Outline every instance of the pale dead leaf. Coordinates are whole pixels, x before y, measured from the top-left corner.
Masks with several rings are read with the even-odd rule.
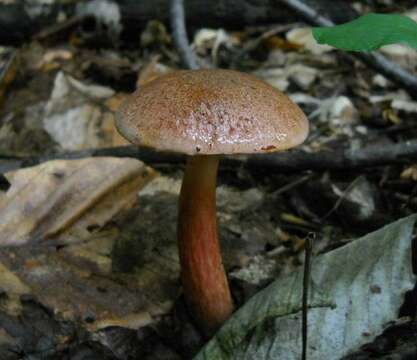
[[[171,311],[173,305],[173,301],[167,301],[156,306],[149,306],[146,311],[128,314],[127,316],[116,318],[111,318],[103,319],[92,324],[88,327],[90,331],[96,331],[108,327],[112,326],[116,326],[133,329],[134,330],[146,326],[155,322],[155,318],[159,316],[164,315]]]
[[[417,181],[417,165],[413,165],[409,167],[408,167],[402,171],[401,175],[399,176],[403,179],[415,181]]]
[[[394,99],[391,104],[391,107],[396,110],[400,110],[409,113],[417,113],[417,102],[415,101],[398,99]]]
[[[66,243],[84,239],[89,234],[88,227],[101,227],[123,209],[127,208],[135,202],[138,190],[155,176],[155,172],[138,160],[130,159],[106,158],[92,158],[77,160],[60,160],[52,161],[33,167],[10,172],[5,175],[11,185],[10,189],[0,198],[0,245],[18,245],[41,241],[54,237],[58,242]]]
[[[117,326],[120,327],[129,328],[133,330],[149,325],[154,321],[148,311],[142,311],[144,312],[130,314],[124,317],[115,318],[111,318],[100,320],[89,326],[89,331],[95,331],[109,327]]]
[[[36,69],[41,70],[48,70],[51,66],[53,64],[59,65],[58,61],[67,61],[72,59],[74,54],[70,51],[66,49],[52,49],[47,51],[46,51],[41,60],[35,66]]]
[[[43,120],[43,124],[44,128],[55,142],[59,144],[62,148],[70,150],[76,150],[85,148],[111,146],[112,138],[106,137],[106,133],[102,126],[108,127],[108,113],[101,108],[100,103],[115,95],[112,89],[98,85],[90,84],[85,84],[78,80],[60,71],[55,77],[54,86],[49,99],[45,107],[45,112]]]
[[[272,68],[268,69],[259,69],[253,72],[253,76],[254,75],[267,82],[271,85],[278,89],[282,91],[284,91],[288,88],[289,84],[288,78],[288,74],[284,69],[280,68]]]
[[[326,45],[322,45],[318,44],[314,38],[310,27],[304,27],[302,28],[296,28],[291,30],[287,32],[286,37],[288,42],[298,46],[302,47],[308,51],[316,55],[320,55],[327,52],[333,50],[331,46]]]

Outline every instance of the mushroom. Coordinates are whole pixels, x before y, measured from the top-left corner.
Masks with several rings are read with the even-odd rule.
[[[167,74],[145,85],[130,96],[121,106],[116,116],[116,126],[121,135],[132,143],[162,151],[184,153],[188,155],[179,201],[178,230],[177,234],[183,290],[187,304],[199,328],[208,336],[212,335],[233,312],[234,306],[223,264],[218,237],[216,214],[216,180],[220,154],[238,154],[261,153],[288,149],[302,143],[308,134],[308,122],[302,110],[285,95],[268,84],[250,75],[230,70],[184,70]]]

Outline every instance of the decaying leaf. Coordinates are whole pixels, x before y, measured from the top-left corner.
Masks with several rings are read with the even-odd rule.
[[[72,59],[74,54],[70,51],[66,49],[51,49],[53,50],[48,50],[42,57],[42,58],[35,66],[36,68],[40,70],[47,71],[58,68],[59,66],[59,62],[62,61],[67,61]]]
[[[114,225],[100,231],[100,228],[122,210],[136,202],[138,190],[145,186],[157,173],[135,159],[96,158],[68,161],[52,161],[33,168],[29,168],[5,174],[12,187],[0,197],[1,245],[31,244],[37,240],[51,239],[62,244],[83,240],[81,244],[66,245],[62,247],[28,246],[0,249],[0,285],[9,301],[0,303],[0,310],[15,316],[21,310],[20,295],[30,294],[64,319],[87,322],[90,332],[109,326],[119,326],[138,328],[149,324],[170,310],[177,291],[170,292],[164,287],[165,298],[155,291],[155,284],[161,285],[168,280],[177,285],[178,265],[166,274],[150,261],[146,264],[137,261],[137,271],[128,273],[117,272],[113,265],[114,256],[113,249],[121,233]],[[148,266],[152,271],[152,282],[147,284],[142,275]],[[145,239],[132,233],[132,240],[140,246],[145,246]],[[167,261],[155,257],[156,262]]]
[[[318,74],[318,70],[312,67],[299,64],[291,64],[284,67],[277,67],[264,69],[260,69],[254,72],[254,75],[259,77],[267,82],[273,86],[283,91],[287,89],[290,83],[290,80],[296,84],[301,88],[306,90],[309,89],[316,79]]]
[[[403,111],[407,113],[417,113],[417,102],[415,101],[408,100],[394,99],[391,104],[392,108],[394,109]]]
[[[159,62],[161,56],[156,56],[151,59],[152,60],[141,69],[138,79],[135,86],[139,89],[146,84],[159,77],[172,71],[172,69],[165,65]]]
[[[333,251],[319,257],[312,264],[310,297],[308,355],[308,359],[338,359],[359,347],[381,332],[388,322],[396,319],[406,291],[411,290],[416,280],[412,270],[411,257],[411,237],[416,215],[402,219]],[[299,359],[301,355],[301,328],[302,270],[276,281],[248,301],[221,329],[195,359]]]
[[[137,191],[155,176],[155,172],[136,159],[102,158],[61,161],[61,160],[48,162],[35,167],[18,170],[5,175],[11,185],[8,191],[0,196],[0,245],[20,245],[28,243],[35,243],[53,237],[55,241],[68,243],[82,240],[92,227],[99,228],[121,211],[134,203],[137,196]]]
[[[104,111],[96,103],[112,97],[114,93],[113,89],[97,85],[88,85],[62,72],[58,72],[55,78],[54,85],[50,98],[46,105],[45,116],[43,120],[44,128],[55,141],[64,149],[72,150],[102,146],[110,146],[113,139],[105,137],[106,133],[103,128],[107,127],[106,115],[111,116],[113,115]]]
[[[21,295],[25,294],[29,294],[31,291],[29,287],[25,284],[12,272],[5,266],[0,262],[0,285],[1,293],[7,294],[7,297],[1,302],[0,309],[6,311],[10,314],[17,314],[21,310],[19,299]]]
[[[319,55],[332,50],[331,46],[318,44],[313,37],[311,28],[305,27],[301,28],[296,28],[289,31],[286,35],[287,41],[296,45],[300,47],[304,47],[308,51],[314,54]]]
[[[400,177],[403,179],[411,180],[413,181],[417,181],[417,165],[413,165],[404,169],[401,173]]]

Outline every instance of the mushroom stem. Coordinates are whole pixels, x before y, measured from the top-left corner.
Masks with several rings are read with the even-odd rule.
[[[222,261],[218,237],[216,213],[216,181],[219,157],[215,155],[199,155],[188,157],[179,200],[178,231],[178,242],[181,265],[181,275],[184,292],[187,303],[198,326],[207,336],[211,336],[233,312],[233,303]]]

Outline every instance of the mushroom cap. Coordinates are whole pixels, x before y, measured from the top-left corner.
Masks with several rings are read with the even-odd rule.
[[[173,72],[156,79],[137,90],[121,105],[116,115],[116,126],[121,135],[132,143],[162,151],[172,151],[191,155],[200,154],[233,154],[256,153],[284,150],[298,145],[304,141],[308,134],[308,121],[301,109],[284,94],[258,78],[244,73],[228,70],[205,70],[186,70]]]

